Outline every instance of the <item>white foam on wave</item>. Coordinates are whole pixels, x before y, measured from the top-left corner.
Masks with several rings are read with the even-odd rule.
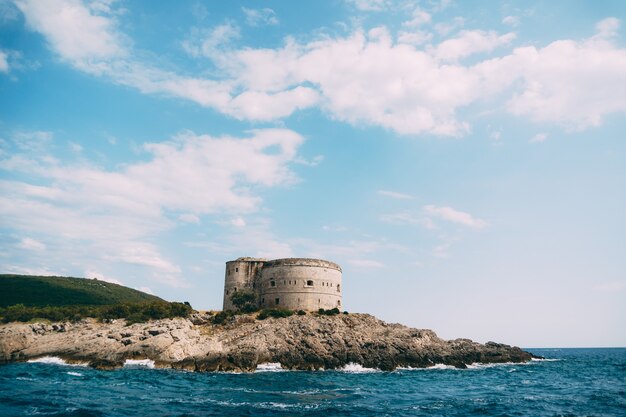
[[[469,364],[467,365],[467,369],[479,369],[499,367],[508,366],[526,366],[531,364],[530,360],[529,362],[513,362],[491,363],[475,363]]]
[[[534,362],[548,362],[561,361],[561,359],[553,358],[531,358],[531,361]]]
[[[70,371],[71,372],[65,372],[69,375],[73,376],[77,376],[82,377],[83,375],[83,374],[78,372],[74,372]]]
[[[281,364],[279,363],[271,363],[267,362],[269,363],[261,363],[257,365],[255,373],[256,372],[275,372],[284,371]]]
[[[407,370],[414,371],[437,370],[456,370],[457,368],[451,365],[441,364],[434,364],[434,365],[427,367],[400,367],[396,368],[396,370],[401,371]]]
[[[58,357],[52,356],[39,357],[41,358],[32,359],[27,361],[29,363],[39,363],[56,365],[69,366],[75,366],[84,367],[88,366],[88,363],[79,362],[75,363],[69,363],[63,359]]]
[[[123,366],[125,367],[129,367],[148,368],[152,369],[155,367],[155,363],[153,360],[149,359],[141,359],[137,360],[133,359],[126,359]]]
[[[373,368],[368,368],[364,367],[360,364],[351,362],[347,364],[343,367],[339,369],[340,371],[350,373],[363,373],[380,372],[380,370]]]

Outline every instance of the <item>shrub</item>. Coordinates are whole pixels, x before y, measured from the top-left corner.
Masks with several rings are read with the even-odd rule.
[[[226,320],[227,319],[233,316],[235,314],[231,311],[221,311],[213,316],[212,319],[212,323],[215,324],[223,324]]]
[[[297,315],[303,316],[301,315],[306,315],[306,312],[303,310],[299,310],[297,311]]]
[[[250,291],[245,290],[241,291],[238,291],[232,294],[230,298],[233,304],[239,312],[250,313],[258,310],[256,303],[256,295]]]
[[[337,308],[330,309],[326,310],[322,308],[321,307],[318,311],[318,314],[322,315],[326,315],[330,316],[340,314],[340,310]]]
[[[279,318],[283,318],[291,316],[294,314],[294,310],[284,309],[264,309],[258,314],[257,319],[259,320],[263,320],[269,317]]]
[[[128,323],[145,322],[151,319],[158,319],[178,317],[188,317],[193,311],[191,307],[182,303],[172,303],[161,301],[144,303],[126,303],[113,305],[99,306],[74,305],[68,306],[25,307],[19,304],[0,309],[1,321],[6,323],[14,321],[27,322],[35,318],[53,321],[79,321],[86,317],[91,317],[101,319],[126,319]]]

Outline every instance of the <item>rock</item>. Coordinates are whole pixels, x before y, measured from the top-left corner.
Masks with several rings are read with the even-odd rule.
[[[252,371],[259,363],[278,362],[287,369],[335,369],[352,362],[368,367],[390,370],[400,367],[426,367],[438,364],[445,364],[463,368],[474,362],[495,363],[529,361],[533,356],[519,348],[493,342],[482,345],[468,339],[442,340],[431,330],[415,329],[397,324],[388,324],[366,314],[355,314],[331,316],[318,316],[314,314],[277,319],[255,320],[255,314],[235,316],[222,325],[211,325],[209,314],[197,313],[189,319],[169,319],[153,321],[148,325],[139,323],[126,326],[123,320],[101,322],[91,319],[79,323],[31,324],[10,323],[0,326],[0,362],[22,361],[43,356],[57,356],[67,360],[89,362],[91,366],[101,369],[110,369],[122,366],[126,359],[153,359],[157,366],[199,371]]]

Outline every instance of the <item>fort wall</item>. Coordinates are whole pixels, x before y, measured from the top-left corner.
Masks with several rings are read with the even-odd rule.
[[[235,261],[226,262],[226,271],[224,295],[224,310],[235,310],[230,298],[235,291],[248,290],[253,291],[257,298],[257,307],[262,308],[284,308],[296,310],[315,310],[322,309],[342,308],[342,270],[338,264],[320,259],[300,258],[290,258],[271,260],[266,260],[254,258],[240,258]]]
[[[238,258],[238,260],[226,262],[225,279],[223,305],[223,310],[235,310],[230,297],[236,292],[244,290],[254,292],[257,297],[257,304],[260,295],[257,288],[257,283],[256,279],[260,275],[260,271],[263,267],[265,259],[257,258]]]

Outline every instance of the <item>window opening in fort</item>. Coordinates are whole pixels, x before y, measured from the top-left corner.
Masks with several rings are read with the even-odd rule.
[[[338,284],[337,287],[337,292],[340,292],[340,284]]]
[[[265,303],[265,299],[263,297],[261,300],[262,305],[263,304]]]
[[[238,272],[238,268],[239,267],[235,268],[235,272]]]
[[[276,285],[275,281],[271,280],[273,281],[270,281],[270,285],[271,287],[275,287]]]
[[[341,306],[341,302],[339,299],[337,302],[338,307],[339,306]]]
[[[286,280],[284,280],[284,285],[286,285]]]
[[[275,305],[279,305],[280,299],[279,298],[275,298]]]
[[[313,286],[313,280],[307,280],[307,284],[305,285],[309,286]]]

